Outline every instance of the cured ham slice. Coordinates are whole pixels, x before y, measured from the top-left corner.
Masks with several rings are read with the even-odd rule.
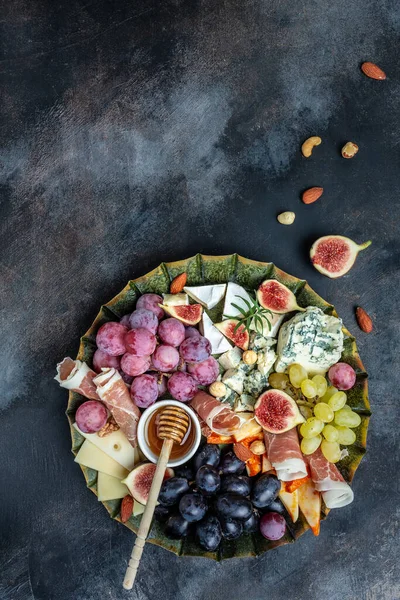
[[[62,362],[57,365],[57,374],[55,378],[63,388],[77,392],[89,399],[99,400],[96,388],[93,382],[93,379],[96,375],[96,373],[90,369],[86,363],[66,357]]]
[[[93,381],[97,388],[99,398],[104,402],[122,431],[126,436],[133,447],[137,447],[137,429],[138,423],[141,413],[139,409],[133,402],[128,389],[119,372],[114,368],[102,369],[102,373],[96,376]]]
[[[242,421],[238,415],[232,411],[230,407],[213,397],[203,391],[198,391],[192,400],[190,405],[196,412],[199,416],[208,426],[211,430],[218,434],[229,436],[240,427]]]
[[[336,466],[328,461],[323,455],[320,448],[312,454],[306,457],[310,470],[312,479],[316,490],[320,491],[326,506],[331,509],[343,507],[351,503],[354,498],[354,494],[351,488],[345,481]]]
[[[278,434],[272,434],[265,431],[264,435],[266,451],[267,456],[270,462],[275,469],[279,480],[284,481],[291,481],[303,478],[307,476],[307,467],[301,451],[298,438],[297,429],[294,428],[286,432]]]

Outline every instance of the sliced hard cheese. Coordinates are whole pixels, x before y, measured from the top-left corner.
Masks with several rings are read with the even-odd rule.
[[[251,307],[253,303],[251,298],[244,288],[235,283],[229,282],[227,285],[227,287],[223,312],[223,318],[231,317],[235,317],[242,316],[241,312],[232,305],[235,304],[240,307],[247,312],[249,308],[244,300],[248,301]]]
[[[118,479],[105,473],[99,472],[97,479],[97,483],[98,501],[104,501],[122,498],[126,496],[129,492],[127,487]]]
[[[163,294],[163,304],[167,306],[188,305],[189,303],[189,298],[187,294],[179,293],[177,294]]]
[[[82,432],[75,422],[73,427],[84,437],[110,457],[130,471],[139,460],[138,450],[133,448],[126,437],[120,429],[109,434],[101,438],[97,433],[90,434]]]
[[[137,516],[143,514],[144,510],[145,510],[145,506],[135,500],[134,501],[133,516]]]
[[[202,319],[200,326],[200,330],[203,336],[209,340],[211,344],[211,354],[220,354],[230,350],[232,346],[222,333],[215,327],[212,321],[205,311],[203,312]]]
[[[311,528],[315,536],[319,536],[320,526],[321,500],[321,496],[320,492],[316,491],[313,483],[311,479],[308,479],[298,490],[298,500],[300,509]]]
[[[75,459],[75,462],[98,471],[120,479],[124,479],[128,475],[129,471],[88,440],[85,440],[78,453]]]
[[[294,523],[298,520],[299,512],[298,489],[291,493],[281,490],[279,493],[279,497],[282,502],[289,513]]]
[[[221,301],[224,296],[226,289],[226,284],[215,284],[217,285],[212,285],[189,287],[184,287],[184,291],[192,298],[197,302],[203,305],[208,309],[212,309]]]
[[[236,442],[240,442],[244,439],[252,437],[258,434],[262,431],[262,427],[257,423],[252,412],[247,413],[240,413],[240,416],[244,422],[242,424],[239,429],[234,432],[233,436]]]

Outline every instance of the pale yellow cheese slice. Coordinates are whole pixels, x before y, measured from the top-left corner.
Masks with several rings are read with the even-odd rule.
[[[129,471],[88,440],[85,440],[78,453],[75,459],[76,462],[82,465],[107,474],[117,478],[120,480],[125,478],[128,475]]]
[[[98,474],[97,483],[98,501],[104,501],[118,499],[125,497],[129,492],[127,488],[119,479],[109,475],[105,473],[99,472]]]
[[[298,489],[291,493],[281,490],[279,493],[279,497],[282,502],[289,513],[294,523],[298,520],[299,512]]]
[[[136,463],[139,461],[139,456],[137,448],[133,448],[126,437],[120,429],[109,434],[101,438],[97,433],[85,433],[80,430],[76,423],[73,424],[74,428],[83,436],[101,450],[128,470],[131,471]]]

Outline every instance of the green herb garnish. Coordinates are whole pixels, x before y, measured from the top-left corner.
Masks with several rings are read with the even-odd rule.
[[[271,330],[271,324],[268,315],[272,316],[272,312],[268,309],[263,308],[258,302],[257,298],[251,298],[251,303],[247,300],[238,295],[235,295],[245,303],[247,307],[247,311],[242,307],[236,304],[232,303],[232,306],[238,310],[241,314],[241,317],[235,316],[223,315],[225,318],[230,319],[238,320],[238,322],[234,329],[235,333],[242,324],[249,333],[250,331],[250,326],[253,320],[255,325],[256,332],[262,335],[263,329],[263,324],[262,317],[266,320],[268,324],[269,330]]]

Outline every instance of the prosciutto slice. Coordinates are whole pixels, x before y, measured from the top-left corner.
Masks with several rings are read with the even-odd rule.
[[[99,400],[96,388],[93,382],[93,379],[96,375],[96,373],[90,369],[86,363],[66,357],[62,362],[57,365],[57,374],[55,378],[63,388],[77,392],[89,399]]]
[[[198,391],[192,400],[190,405],[213,432],[222,435],[230,435],[240,427],[242,420],[237,414],[232,411],[230,407],[213,397],[203,391]]]
[[[350,486],[346,483],[335,464],[329,462],[323,455],[320,448],[312,454],[306,457],[310,470],[312,479],[315,485],[316,490],[321,492],[326,506],[331,509],[345,506],[351,503],[354,498],[354,494]]]
[[[279,480],[284,481],[291,481],[303,478],[307,476],[307,467],[301,452],[298,437],[297,430],[294,426],[294,428],[286,432],[278,434],[272,434],[265,431],[264,436],[267,457],[275,469]]]
[[[128,389],[119,372],[114,368],[103,368],[102,373],[96,376],[93,381],[97,388],[99,398],[104,402],[122,431],[126,436],[133,447],[137,447],[137,429],[138,423],[141,413],[139,409],[133,402]]]

